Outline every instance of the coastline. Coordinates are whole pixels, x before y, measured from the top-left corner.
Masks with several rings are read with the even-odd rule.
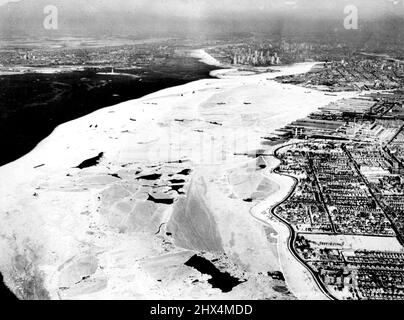
[[[0,168],[2,179],[0,185],[1,207],[11,213],[11,218],[4,214],[0,216],[0,220],[7,219],[12,222],[4,232],[8,234],[17,231],[19,238],[23,235],[43,247],[44,253],[40,263],[51,297],[55,297],[57,289],[51,280],[58,275],[57,268],[73,254],[77,254],[83,249],[75,242],[75,238],[91,243],[101,242],[107,253],[100,255],[106,260],[114,242],[107,239],[116,239],[120,246],[126,247],[135,240],[116,236],[112,230],[102,231],[108,235],[105,240],[108,244],[82,233],[88,226],[87,220],[74,220],[90,196],[81,184],[73,187],[81,189],[74,203],[64,196],[55,202],[54,193],[65,180],[62,175],[68,173],[83,160],[93,157],[102,151],[108,167],[117,168],[128,163],[144,163],[150,166],[185,158],[203,170],[223,162],[223,151],[227,164],[234,160],[235,152],[262,148],[259,137],[275,130],[331,101],[354,94],[344,93],[332,98],[319,92],[308,94],[304,88],[279,84],[271,79],[281,74],[292,74],[296,72],[308,72],[313,64],[300,64],[279,68],[281,72],[246,76],[226,73],[223,78],[201,80],[156,92],[142,98],[99,110],[82,118],[74,120],[59,126],[31,152],[20,159]],[[8,270],[12,254],[7,243],[3,242],[0,247],[7,249],[0,258],[0,268]],[[278,246],[281,253],[286,248],[287,238],[285,231],[280,227]],[[219,149],[209,147],[209,152],[202,146],[201,141],[211,141],[211,137],[218,137]],[[48,244],[42,233],[48,236],[61,234],[60,239]],[[50,220],[53,204],[60,212]],[[47,254],[52,251],[59,252],[51,261]],[[295,98],[300,100],[298,105],[290,99],[291,89]],[[31,196],[38,185],[39,200]],[[119,279],[120,275],[111,271],[110,279]],[[231,116],[241,109],[245,116]],[[252,104],[247,108],[239,101],[247,101]],[[98,191],[89,187],[92,195],[96,195]],[[200,150],[195,150],[195,144],[200,144]],[[91,174],[100,174],[99,168]],[[48,206],[46,212],[40,209]],[[292,286],[294,279],[287,283]],[[246,136],[248,141],[241,141]],[[114,291],[107,291],[111,296]],[[42,227],[40,221],[46,222]],[[167,291],[168,296],[173,292]]]
[[[276,171],[281,162],[276,156],[276,151],[292,142],[289,142],[274,146],[275,150],[273,150],[274,155],[269,157],[276,160],[265,169],[270,173],[265,175],[272,180],[281,181],[282,189],[276,194],[259,203],[250,210],[250,214],[256,219],[270,226],[275,229],[278,235],[278,246],[279,262],[288,286],[295,296],[300,300],[328,300],[333,299],[317,280],[312,272],[304,262],[300,261],[293,249],[294,236],[295,236],[293,229],[289,224],[274,213],[275,209],[287,200],[293,193],[297,185],[296,180],[291,177],[277,173]]]
[[[110,69],[104,69],[106,74],[100,74],[95,70],[73,71],[49,74],[37,73],[29,73],[0,76],[3,98],[0,103],[2,114],[0,121],[0,134],[8,137],[0,142],[0,147],[3,151],[0,157],[0,166],[14,161],[30,152],[37,144],[50,135],[57,126],[72,120],[77,119],[99,109],[112,106],[122,102],[130,101],[161,90],[167,88],[181,85],[196,80],[209,78],[209,72],[215,68],[204,64],[193,58],[185,57],[176,57],[169,61],[169,65],[158,73],[153,67],[144,69],[138,71],[118,70],[114,74],[109,73]]]

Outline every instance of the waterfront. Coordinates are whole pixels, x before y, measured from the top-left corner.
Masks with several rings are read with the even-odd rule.
[[[184,284],[176,298],[192,296],[196,298],[240,298],[272,296],[279,299],[283,294],[273,291],[283,284],[258,274],[267,271],[279,271],[278,262],[268,255],[272,250],[261,224],[257,224],[248,214],[249,206],[243,199],[231,200],[222,190],[220,178],[226,168],[245,162],[249,157],[234,154],[261,148],[262,137],[338,98],[316,93],[308,94],[304,88],[280,84],[272,80],[278,73],[241,76],[226,71],[222,79],[205,79],[157,92],[139,99],[96,111],[92,114],[60,126],[31,152],[19,160],[0,169],[2,181],[13,181],[0,186],[2,207],[14,217],[4,233],[22,232],[31,246],[44,248],[40,260],[33,263],[43,274],[44,285],[51,298],[76,296],[96,298],[101,295],[128,298],[137,296],[150,297],[171,297],[178,286],[173,283],[158,295],[153,279],[144,275],[151,270],[160,280],[164,271],[157,265],[143,264],[139,268],[130,263],[131,259],[149,261],[152,256],[163,256],[164,248],[172,252],[185,249],[190,250],[221,248],[231,257],[225,260],[233,274],[238,274],[249,264],[246,281],[225,295],[190,284]],[[176,203],[175,210],[163,204],[150,205],[146,200],[148,192],[155,199],[166,199],[174,197],[165,188],[149,186],[147,191],[133,184],[130,176],[142,176],[158,173],[161,177],[156,183],[165,186],[165,180],[180,179],[175,173],[186,169],[196,169],[184,185],[188,199],[190,204],[210,208],[196,211],[202,216],[198,221],[185,216],[178,220],[181,210]],[[74,239],[85,241],[91,253],[98,246],[105,253],[94,253],[102,267],[95,276],[98,290],[89,288],[90,283],[76,287],[72,278],[63,286],[72,287],[66,291],[60,291],[56,279],[70,279],[69,269],[57,270],[58,266],[82,250]],[[138,209],[137,215],[144,216],[144,221],[134,217],[132,222],[122,224],[115,215],[124,214],[126,206],[133,207],[125,190],[130,186]],[[104,155],[99,165],[81,170],[72,168],[100,153]],[[131,274],[144,284],[142,292],[130,289],[123,278],[124,274]],[[312,63],[281,68],[281,74],[310,71]],[[161,245],[155,235],[162,223],[168,223],[161,232],[170,245]],[[217,234],[205,234],[208,222],[216,226]],[[177,269],[187,261],[179,256],[174,264]],[[230,110],[242,110],[243,116],[229,116]],[[47,242],[46,238],[57,232],[59,240]],[[57,252],[57,260],[53,263],[48,255],[52,251]],[[9,259],[16,253],[7,249],[3,259]],[[212,148],[211,137],[216,137],[219,148]],[[39,223],[49,219],[50,210],[55,222]],[[234,216],[235,210],[243,203],[244,209]],[[233,217],[234,228],[229,227],[229,214]],[[177,273],[178,281],[184,281],[185,274]],[[117,193],[113,190],[120,185],[126,188]],[[173,161],[188,160],[181,162],[173,169]],[[148,209],[153,213],[153,220],[149,220]],[[100,213],[103,223],[96,222]],[[120,259],[114,262],[118,251]],[[3,264],[3,270],[7,271],[7,264]],[[25,215],[18,215],[21,209]]]
[[[1,139],[0,146],[2,152],[0,158],[0,165],[6,164],[17,159],[32,150],[39,142],[45,138],[60,124],[79,118],[99,109],[126,101],[138,98],[166,88],[180,85],[200,79],[209,78],[209,73],[215,68],[200,62],[195,58],[184,56],[176,56],[158,67],[154,66],[119,71],[136,77],[115,74],[111,74],[111,68],[101,68],[106,72],[100,75],[97,69],[80,71],[47,74],[39,73],[0,75],[0,134],[8,139]]]

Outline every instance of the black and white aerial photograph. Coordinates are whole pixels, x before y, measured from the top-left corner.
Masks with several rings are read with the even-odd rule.
[[[159,319],[212,314],[245,319],[254,313],[254,301],[337,300],[404,300],[404,0],[0,0],[0,300],[98,300],[155,301],[144,312]],[[181,307],[181,301],[192,301],[193,308]],[[164,301],[178,302],[175,306],[163,305]],[[199,301],[210,301],[209,306],[198,305]]]

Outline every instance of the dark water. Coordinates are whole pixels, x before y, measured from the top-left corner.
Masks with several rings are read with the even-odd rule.
[[[233,288],[244,282],[241,280],[232,276],[226,272],[222,272],[215,267],[215,265],[208,260],[204,258],[197,255],[195,255],[184,264],[187,266],[192,267],[197,270],[203,274],[211,275],[211,279],[208,280],[212,287],[220,289],[222,292],[226,293],[232,291]]]
[[[100,75],[94,70],[57,74],[30,74],[6,76],[0,76],[0,166],[13,161],[28,153],[41,141],[49,135],[58,125],[81,117],[102,108],[140,97],[166,88],[209,77],[209,72],[215,69],[192,58],[174,57],[162,65],[133,70],[115,70],[117,72],[137,74],[140,78],[121,76]]]
[[[2,302],[7,301],[17,300],[16,296],[13,295],[9,289],[5,286],[3,281],[3,277],[0,272],[0,298]]]

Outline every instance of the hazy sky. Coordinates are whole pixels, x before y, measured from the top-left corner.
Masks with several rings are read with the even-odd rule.
[[[50,4],[63,2],[66,9],[73,10],[79,8],[85,11],[101,12],[106,11],[142,13],[147,12],[165,16],[180,16],[194,18],[207,18],[235,14],[249,15],[254,14],[267,14],[288,13],[310,15],[336,16],[341,14],[341,8],[348,4],[354,4],[358,6],[360,13],[364,16],[369,16],[385,14],[386,12],[395,13],[399,12],[404,13],[404,0],[79,0],[81,1],[73,0],[48,0],[46,4]],[[0,0],[0,6],[10,2],[26,2],[39,0]]]
[[[69,33],[103,33],[110,32],[115,34],[152,32],[160,34],[173,32],[208,33],[218,30],[228,32],[250,32],[256,30],[270,30],[273,26],[275,19],[280,27],[287,25],[300,29],[298,21],[333,20],[336,25],[341,27],[345,18],[344,7],[350,4],[355,4],[358,8],[359,16],[362,20],[389,16],[404,17],[404,0],[0,0],[0,35],[16,35],[26,32],[37,33],[43,32],[42,22],[44,18],[43,8],[51,4],[57,6],[59,13],[59,31]]]

